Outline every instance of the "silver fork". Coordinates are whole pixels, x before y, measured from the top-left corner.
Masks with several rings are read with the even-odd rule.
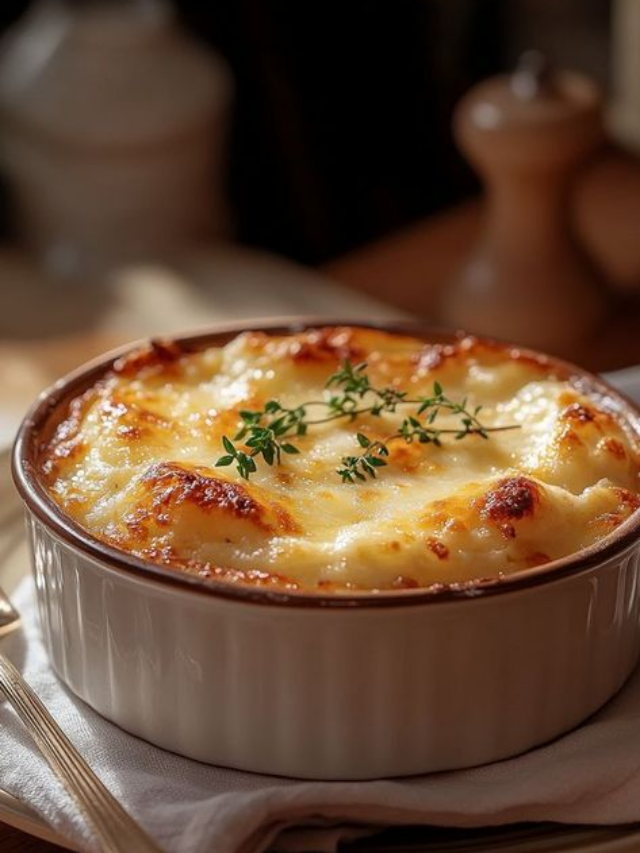
[[[78,807],[94,833],[102,851],[106,853],[162,853],[161,849],[129,815],[98,778],[69,740],[23,677],[10,661],[0,654],[0,694],[4,695],[23,723],[44,757]],[[15,629],[20,621],[20,616],[0,587],[0,637]]]

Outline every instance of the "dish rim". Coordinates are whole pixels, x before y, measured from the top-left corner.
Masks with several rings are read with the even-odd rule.
[[[187,592],[255,604],[338,609],[366,609],[477,600],[481,598],[529,589],[587,572],[622,553],[640,537],[640,508],[612,532],[587,548],[533,568],[524,569],[505,576],[402,590],[365,590],[333,593],[276,589],[196,577],[143,559],[103,542],[63,512],[51,497],[38,476],[34,462],[39,448],[37,437],[43,426],[71,401],[111,368],[116,360],[155,340],[177,344],[185,353],[196,352],[208,345],[223,345],[242,332],[264,332],[272,334],[294,334],[314,328],[332,326],[370,329],[422,338],[425,342],[448,343],[467,337],[534,361],[582,383],[623,410],[640,441],[640,407],[597,375],[568,361],[506,341],[411,321],[357,321],[348,318],[295,316],[219,323],[181,335],[139,339],[107,352],[78,367],[55,382],[41,393],[24,416],[14,442],[12,454],[12,476],[19,495],[29,511],[57,538],[112,570],[134,576],[141,581],[155,582]]]

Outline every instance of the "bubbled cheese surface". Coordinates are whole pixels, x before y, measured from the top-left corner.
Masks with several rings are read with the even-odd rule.
[[[640,506],[637,435],[610,401],[599,399],[544,362],[467,338],[446,346],[368,329],[321,328],[286,337],[246,332],[225,345],[190,354],[159,343],[119,361],[111,372],[74,402],[42,451],[41,467],[50,492],[64,511],[98,538],[128,552],[179,571],[232,582],[290,589],[331,591],[396,589],[456,583],[507,575],[575,552],[605,537]],[[346,360],[366,364],[373,385],[407,391],[410,397],[430,396],[436,380],[450,399],[480,406],[483,425],[519,428],[460,440],[443,434],[441,447],[392,441],[387,465],[375,479],[353,485],[342,483],[336,472],[342,457],[359,453],[357,431],[374,441],[392,434],[413,408],[403,406],[378,418],[365,414],[354,423],[339,420],[309,428],[307,435],[293,439],[300,452],[271,467],[261,462],[248,482],[231,467],[214,467],[223,450],[221,440],[238,432],[239,410],[259,409],[271,398],[288,407],[326,398],[325,381]],[[455,427],[459,421],[441,414],[436,425]]]

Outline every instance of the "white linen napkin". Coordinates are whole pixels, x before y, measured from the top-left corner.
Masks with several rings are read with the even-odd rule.
[[[204,765],[158,749],[126,733],[100,717],[62,687],[51,671],[38,633],[32,581],[27,578],[13,597],[24,618],[23,628],[3,641],[1,649],[16,663],[57,720],[110,790],[170,853],[257,853],[270,847],[283,851],[335,850],[339,841],[360,831],[393,824],[425,824],[456,827],[488,826],[525,821],[552,821],[568,823],[613,824],[640,821],[640,668],[616,697],[578,729],[545,746],[515,758],[473,769],[396,780],[352,783],[304,782],[258,775]],[[62,835],[93,850],[90,836],[79,814],[34,747],[21,723],[7,705],[0,703],[0,787],[27,803]],[[627,394],[640,389],[627,386]]]

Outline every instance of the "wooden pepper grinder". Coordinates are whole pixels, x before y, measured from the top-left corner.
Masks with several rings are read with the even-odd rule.
[[[581,343],[603,321],[607,299],[603,279],[574,235],[571,219],[571,185],[579,167],[596,149],[603,140],[602,101],[598,87],[587,78],[571,72],[553,72],[538,52],[527,52],[511,77],[495,77],[476,86],[461,100],[453,120],[458,144],[486,182],[488,201],[485,226],[481,241],[454,281],[450,282],[442,297],[441,316],[448,324],[564,354],[579,352]]]

